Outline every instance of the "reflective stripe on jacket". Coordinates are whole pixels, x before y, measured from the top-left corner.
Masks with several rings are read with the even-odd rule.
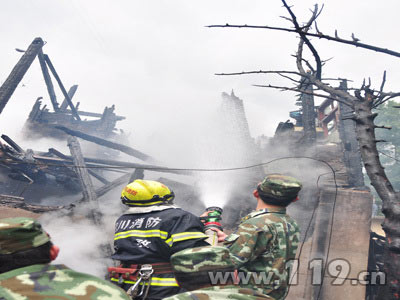
[[[167,209],[135,214],[130,209],[130,213],[122,215],[117,221],[115,226],[114,247],[116,252],[112,255],[112,259],[119,260],[124,264],[148,264],[164,262],[169,262],[171,255],[183,249],[209,245],[204,241],[207,237],[204,233],[204,227],[197,216],[178,208],[169,208]],[[176,282],[173,273],[155,274],[151,281],[151,288],[149,292],[149,298],[162,298],[182,291]],[[127,289],[137,281],[125,280],[122,288]],[[117,281],[115,278],[111,281]]]

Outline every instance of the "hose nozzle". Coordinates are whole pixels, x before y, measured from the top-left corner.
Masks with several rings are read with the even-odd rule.
[[[211,228],[209,227],[214,227],[219,229],[222,230],[222,226],[220,222],[223,209],[219,207],[208,207],[207,209],[206,207],[206,212],[208,212],[208,216],[204,219],[206,220],[204,226],[205,224],[206,229]]]
[[[206,212],[208,212],[208,216],[204,218],[205,222],[204,224],[205,228],[205,234],[209,236],[210,237],[206,240],[210,245],[215,246],[218,244],[218,237],[217,232],[211,229],[211,228],[215,228],[222,231],[222,226],[220,222],[223,209],[219,207],[210,207],[206,208]]]

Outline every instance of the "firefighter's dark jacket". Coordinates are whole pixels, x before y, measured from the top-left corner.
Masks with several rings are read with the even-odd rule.
[[[204,241],[207,237],[204,233],[204,227],[198,217],[179,208],[173,207],[159,211],[154,211],[143,213],[127,213],[121,216],[116,222],[114,242],[115,252],[112,256],[113,259],[121,261],[124,265],[135,264],[148,264],[164,262],[169,262],[172,254],[184,249],[209,245]],[[168,274],[154,274],[152,277],[149,298],[162,298],[182,291],[175,280],[172,272]],[[124,284],[132,285],[134,282],[125,281]]]

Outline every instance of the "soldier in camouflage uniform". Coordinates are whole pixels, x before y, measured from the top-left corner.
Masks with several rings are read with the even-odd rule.
[[[195,299],[202,300],[219,300],[228,299],[251,300],[261,300],[265,299],[274,300],[273,298],[248,288],[240,287],[237,283],[237,279],[235,271],[235,265],[232,260],[229,250],[225,247],[209,247],[198,247],[181,251],[171,256],[171,263],[177,280],[180,286],[190,291],[170,297],[164,299],[169,300],[191,300]]]
[[[5,219],[0,219],[0,300],[60,299],[64,300],[71,299],[91,300],[92,299],[121,299],[126,300],[130,299],[123,290],[108,282],[91,275],[76,272],[63,265],[50,265],[49,262],[57,257],[58,251],[58,247],[52,244],[49,237],[36,220],[29,218],[7,218]]]
[[[219,238],[229,250],[232,258],[238,270],[240,286],[250,288],[270,296],[276,299],[285,299],[288,290],[289,274],[299,241],[299,229],[297,223],[286,212],[286,206],[298,199],[297,195],[302,186],[298,180],[292,177],[278,174],[272,174],[267,176],[257,187],[253,194],[257,201],[257,209],[243,218],[236,232],[228,236],[219,231]],[[245,280],[249,275],[250,281]]]

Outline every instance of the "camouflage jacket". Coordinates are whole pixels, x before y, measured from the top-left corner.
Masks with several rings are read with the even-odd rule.
[[[286,208],[278,208],[276,209],[265,209],[252,212],[242,219],[237,231],[226,238],[225,243],[229,250],[238,270],[238,278],[240,287],[252,288],[270,296],[276,299],[284,299],[288,289],[289,270],[291,265],[290,261],[294,259],[299,241],[299,231],[297,223],[286,213]]]
[[[16,269],[11,271],[0,274],[0,300],[6,300],[55,299],[65,300],[72,299],[88,300],[95,299],[121,299],[126,300],[130,299],[123,290],[109,282],[87,274],[76,272],[63,265],[38,264]]]
[[[227,299],[250,300],[265,300],[263,299],[275,300],[269,296],[247,288],[243,288],[236,286],[231,285],[227,286],[217,286],[205,288],[189,292],[187,292],[163,299],[168,300],[191,300],[195,299],[202,300],[223,300]]]

